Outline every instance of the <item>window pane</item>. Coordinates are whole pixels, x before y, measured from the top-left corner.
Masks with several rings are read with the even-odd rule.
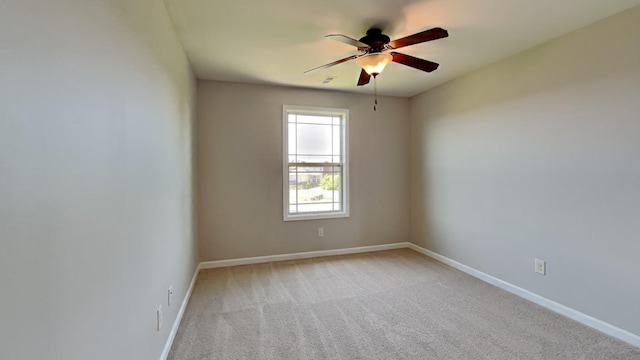
[[[301,124],[297,124],[297,143],[296,141],[297,148],[297,154],[302,156],[307,155],[331,155],[332,145],[332,134],[331,130],[332,126],[317,125]]]
[[[297,115],[297,122],[299,123],[314,124],[327,125],[331,125],[332,123],[332,118],[327,116],[317,115]]]
[[[310,163],[318,163],[335,162],[339,162],[339,160],[334,162],[332,156],[328,155],[298,155],[297,158],[298,160],[295,162],[301,163],[305,162]]]
[[[315,212],[341,210],[341,184],[340,180],[341,166],[312,167],[294,166],[289,166],[289,204],[298,206],[290,206],[290,213]]]
[[[332,143],[333,149],[333,154],[331,155],[340,155],[341,153],[341,141],[340,143],[341,135],[341,130],[340,126],[332,126],[333,135],[333,145]]]
[[[295,123],[289,123],[288,126],[288,149],[289,161],[292,162],[297,162],[295,155],[297,153],[296,142],[296,127]]]
[[[334,208],[333,203],[307,203],[305,204],[299,204],[297,207],[297,213],[310,213],[323,212],[334,211]]]

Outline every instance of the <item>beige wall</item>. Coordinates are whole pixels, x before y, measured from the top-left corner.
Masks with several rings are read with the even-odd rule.
[[[194,112],[195,81],[162,1],[148,0],[122,0],[100,1],[70,0],[57,1],[7,0],[0,4],[0,358],[15,360],[50,359],[55,360],[158,359],[194,270],[197,248],[192,234],[191,185],[191,124]],[[155,330],[155,310],[162,303],[165,322],[160,333]],[[170,307],[166,307],[167,289],[172,283],[176,302]]]
[[[382,244],[408,240],[408,176],[409,172],[408,149],[408,99],[385,97],[380,98],[377,112],[373,112],[373,96],[232,83],[198,81],[197,153],[198,193],[198,230],[202,260],[214,260]],[[339,219],[283,222],[282,210],[282,104],[322,107],[346,108],[350,110],[350,183],[351,217]],[[324,227],[324,238],[317,238],[317,227]]]
[[[638,7],[479,70],[411,99],[411,238],[413,242],[472,267],[636,334],[640,334],[640,260],[640,53],[640,11]],[[534,256],[548,261],[548,276],[540,276],[533,272]]]

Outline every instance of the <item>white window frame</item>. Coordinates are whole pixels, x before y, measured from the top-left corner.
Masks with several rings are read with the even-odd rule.
[[[349,130],[349,110],[347,109],[283,105],[283,182],[283,220],[287,221],[328,219],[349,217]],[[293,214],[289,213],[289,168],[293,163],[289,163],[288,134],[288,114],[339,116],[342,118],[341,129],[342,140],[341,157],[340,165],[342,172],[340,177],[341,183],[341,205],[342,210],[338,211],[299,213]],[[330,165],[334,165],[339,163],[325,163]]]

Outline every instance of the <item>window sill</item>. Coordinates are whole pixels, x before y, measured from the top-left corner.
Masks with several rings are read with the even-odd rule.
[[[335,219],[340,218],[346,218],[350,216],[348,212],[336,212],[334,213],[318,213],[314,214],[314,213],[295,215],[285,215],[283,219],[284,222],[291,221],[315,220]]]

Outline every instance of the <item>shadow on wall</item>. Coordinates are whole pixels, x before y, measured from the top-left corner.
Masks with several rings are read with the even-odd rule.
[[[612,23],[617,28],[606,31],[600,31],[595,27],[584,28],[493,64],[464,76],[463,81],[453,81],[411,99],[416,103],[421,102],[427,97],[431,106],[427,109],[430,118],[437,118],[444,114],[450,116],[459,113],[472,112],[534,96],[551,90],[560,91],[564,88],[574,88],[586,83],[591,84],[616,78],[625,78],[627,74],[640,67],[640,62],[637,58],[619,53],[621,40],[611,41],[612,33],[634,33],[636,26],[630,21]],[[636,37],[626,37],[623,41],[627,42],[626,46],[632,49],[640,47],[640,39]],[[554,76],[533,76],[530,74],[545,74],[547,72]],[[589,35],[576,34],[587,30]]]
[[[438,239],[440,246],[447,243],[450,232],[440,230],[448,227],[440,226],[442,219],[451,218],[446,202],[436,201],[442,194],[442,190],[457,187],[449,183],[441,183],[443,178],[432,172],[448,169],[455,173],[457,167],[466,167],[467,177],[480,172],[491,173],[485,167],[497,164],[491,160],[474,164],[467,162],[477,146],[485,150],[493,145],[481,142],[491,138],[499,139],[500,134],[487,134],[491,131],[505,131],[504,137],[510,135],[504,130],[517,131],[526,138],[528,130],[553,132],[559,126],[557,134],[545,134],[541,138],[568,143],[553,161],[573,167],[570,161],[578,156],[591,139],[585,138],[587,132],[573,136],[568,126],[580,126],[576,119],[566,119],[555,113],[553,108],[531,108],[532,114],[512,115],[522,110],[521,104],[561,103],[566,99],[569,104],[593,105],[592,101],[602,101],[601,107],[609,107],[615,111],[614,99],[609,95],[612,91],[633,87],[634,78],[628,75],[640,73],[640,62],[636,50],[640,45],[640,38],[623,35],[635,33],[637,28],[632,14],[621,21],[606,21],[606,32],[603,24],[597,23],[576,31],[447,83],[411,99],[411,240],[435,251],[439,251],[432,239]],[[517,139],[501,140],[502,150],[509,150],[508,145],[519,146]],[[545,130],[536,129],[530,122],[537,120],[548,122]],[[573,110],[575,118],[588,111],[586,107]],[[605,124],[590,123],[592,133]],[[477,211],[491,211],[490,206],[485,206]],[[459,155],[444,151],[460,150]],[[482,192],[479,182],[475,193]],[[470,171],[475,166],[479,167],[476,172]],[[433,202],[441,204],[434,209]],[[535,151],[525,147],[524,151]],[[492,199],[481,199],[488,203]],[[577,90],[583,93],[575,96]]]

